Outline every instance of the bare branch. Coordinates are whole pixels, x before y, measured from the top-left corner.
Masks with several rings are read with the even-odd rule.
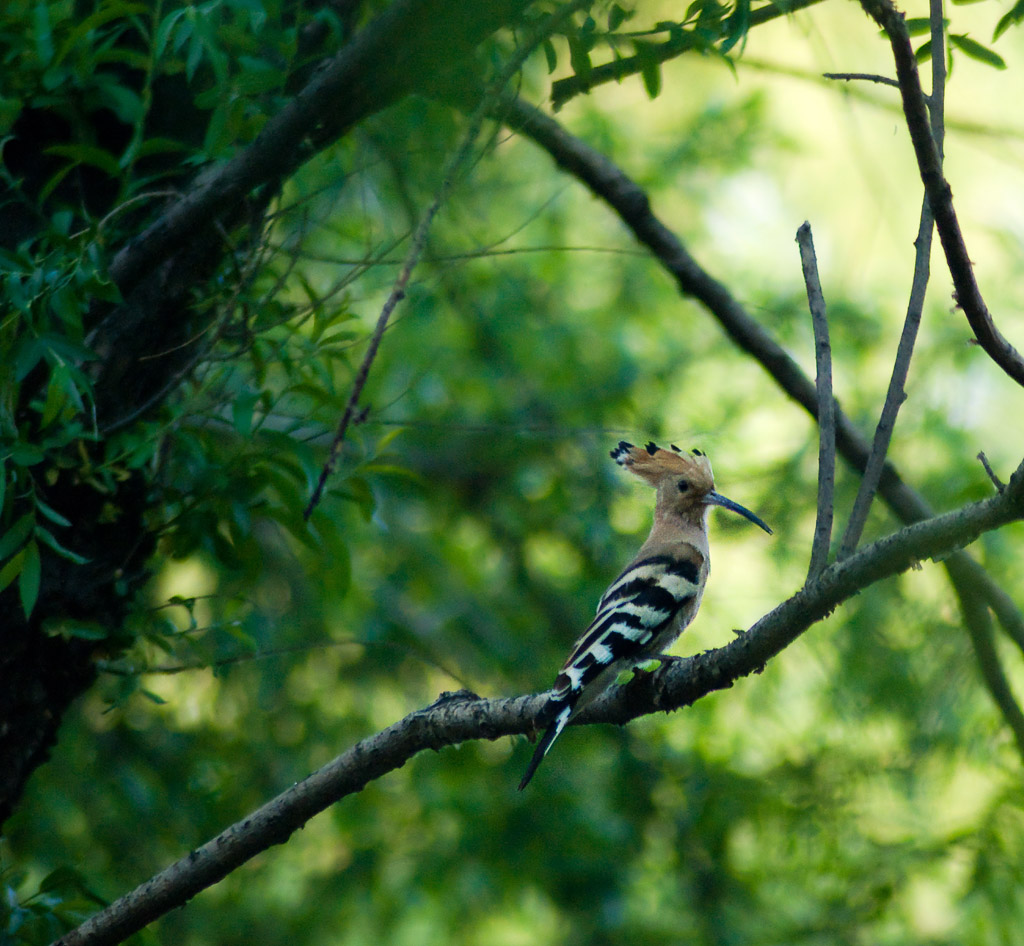
[[[332,472],[348,428],[355,417],[357,405],[390,318],[395,308],[404,297],[407,284],[426,246],[427,235],[437,213],[447,197],[457,176],[467,162],[485,119],[492,110],[503,89],[519,71],[528,55],[543,41],[551,35],[577,10],[586,5],[587,0],[574,0],[574,2],[560,6],[540,23],[521,43],[501,72],[484,92],[471,115],[460,146],[448,157],[442,170],[441,182],[433,200],[420,220],[412,236],[410,247],[398,276],[383,306],[367,349],[356,375],[351,392],[315,488],[303,514],[307,521],[321,499],[327,480]]]
[[[898,88],[899,84],[897,80],[885,76],[866,73],[822,73],[823,77],[827,79],[849,81],[858,80],[887,85]]]
[[[998,492],[1002,492],[1005,488],[1005,484],[998,478],[990,464],[984,452],[979,452],[976,457],[981,463],[986,473]]]
[[[894,57],[906,121],[917,160],[920,175],[926,191],[954,286],[956,303],[964,312],[979,344],[998,366],[1018,383],[1024,386],[1024,358],[998,330],[980,292],[952,200],[951,188],[943,176],[940,153],[933,138],[915,57],[906,27],[904,15],[888,0],[861,0],[862,7],[887,33]]]
[[[944,140],[945,118],[944,106],[947,75],[945,56],[945,22],[943,6],[943,0],[929,0],[930,37],[932,44],[931,69],[931,94],[926,100],[929,107],[930,129],[941,167],[944,156]]]
[[[362,790],[368,783],[400,767],[420,752],[481,738],[490,739],[532,732],[540,696],[485,700],[461,690],[371,736],[115,902],[55,942],[54,946],[113,946],[213,884],[266,848],[284,842],[311,818],[340,799]],[[800,589],[727,646],[667,665],[652,674],[637,674],[627,686],[614,688],[583,713],[575,724],[624,723],[641,715],[681,708],[716,690],[730,687],[737,679],[755,672],[815,623],[862,589],[928,558],[938,558],[975,540],[980,534],[1024,517],[1024,463],[1020,465],[1004,493],[904,528],[825,570],[814,584]]]
[[[820,284],[810,222],[805,222],[797,231],[796,239],[799,246],[815,341],[816,389],[819,425],[818,484],[816,521],[807,580],[812,581],[826,566],[830,547],[834,509],[835,443],[835,407],[833,395],[831,350],[825,302]]]
[[[1003,630],[1024,653],[1024,618],[1014,602],[1004,590],[993,582],[986,572],[970,558],[965,556],[970,565],[965,571],[973,585],[982,593],[1003,629]]]
[[[966,573],[961,573],[962,566],[958,561],[951,561],[947,566],[956,579],[955,587],[984,684],[1014,736],[1018,750],[1024,759],[1024,715],[1011,690],[994,644],[991,614],[982,594],[973,586]]]
[[[934,220],[926,193],[922,201],[918,233],[915,242],[915,263],[906,315],[889,385],[866,466],[838,552],[838,558],[852,554],[860,540],[879,482],[900,407],[906,398],[905,385],[920,323],[930,274],[930,260]],[[941,0],[930,0],[930,14],[932,49],[932,94],[930,100],[931,133],[941,162],[944,135],[945,27]]]
[[[905,385],[921,319],[930,271],[933,219],[926,196],[922,204],[918,234],[915,243],[916,251],[910,298],[887,392],[863,475],[837,555],[841,560],[855,550],[863,532],[873,500],[878,488],[899,410],[906,398]]]

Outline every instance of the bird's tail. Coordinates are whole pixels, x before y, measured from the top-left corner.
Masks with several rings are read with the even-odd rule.
[[[554,742],[565,727],[572,714],[575,702],[561,702],[560,707],[558,702],[552,700],[549,704],[544,715],[550,716],[552,709],[555,713],[554,718],[539,741],[526,771],[518,787],[519,792],[523,790],[528,784]]]

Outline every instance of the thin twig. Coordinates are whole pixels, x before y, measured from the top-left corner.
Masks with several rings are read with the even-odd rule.
[[[347,431],[355,416],[356,408],[392,313],[402,299],[412,273],[424,251],[429,230],[437,213],[449,194],[456,178],[468,160],[483,124],[505,87],[520,69],[533,49],[556,31],[560,25],[576,11],[586,5],[587,0],[575,0],[547,16],[524,40],[498,76],[484,92],[468,120],[468,125],[460,145],[448,158],[442,170],[441,182],[433,200],[416,227],[404,263],[379,316],[365,355],[356,374],[350,394],[316,486],[304,511],[304,517],[307,521],[321,498],[327,481],[333,470]]]
[[[923,196],[918,231],[915,243],[915,262],[906,315],[893,366],[892,374],[866,466],[837,555],[841,559],[852,553],[860,541],[880,479],[899,410],[906,398],[905,385],[920,323],[930,275],[930,260],[934,222],[927,193]],[[946,80],[944,26],[942,0],[930,0],[932,55],[932,93],[929,99],[931,131],[941,162],[944,136],[944,89]]]
[[[837,553],[840,560],[854,552],[861,538],[875,494],[877,493],[899,409],[906,399],[905,384],[922,314],[928,281],[930,276],[930,254],[932,242],[933,217],[926,196],[922,204],[918,233],[915,242],[915,264],[908,307],[887,392],[865,468],[846,528]]]
[[[981,463],[986,473],[992,482],[998,492],[1002,492],[1005,488],[1005,484],[998,478],[990,464],[984,452],[979,452],[976,457]]]
[[[867,73],[822,73],[823,77],[827,79],[848,81],[859,80],[882,84],[898,88],[899,84],[897,80],[892,78],[880,75]]]
[[[931,95],[927,98],[931,132],[941,166],[944,156],[945,114],[944,110],[945,90],[947,75],[945,56],[945,22],[943,6],[943,0],[929,0],[930,35],[932,46],[931,69]]]
[[[805,222],[797,231],[796,240],[799,246],[803,273],[814,332],[819,436],[817,514],[807,579],[811,581],[824,570],[827,563],[831,539],[834,509],[835,443],[835,408],[833,395],[831,350],[826,307],[819,278],[810,222]]]
[[[942,172],[941,157],[933,137],[914,53],[906,27],[904,15],[888,0],[860,0],[862,7],[886,31],[893,53],[906,122],[917,160],[920,176],[926,190],[955,290],[955,300],[964,313],[979,345],[999,367],[1019,384],[1024,385],[1024,359],[997,328],[980,292],[952,200],[952,191]]]
[[[952,574],[960,579],[955,584],[966,626],[974,651],[983,682],[1014,736],[1018,750],[1024,757],[1024,715],[1014,695],[1004,671],[993,638],[993,624],[988,605],[979,591],[971,582],[967,574],[962,572],[960,562],[953,561],[947,564]]]

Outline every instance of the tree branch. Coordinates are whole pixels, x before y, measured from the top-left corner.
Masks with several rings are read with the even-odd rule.
[[[849,81],[857,80],[886,85],[898,88],[899,84],[898,81],[889,77],[875,74],[863,73],[822,73],[823,77],[827,79]]]
[[[918,233],[915,242],[915,262],[906,316],[894,363],[889,385],[865,469],[837,557],[842,558],[852,553],[859,542],[876,492],[899,410],[906,397],[905,385],[920,323],[930,274],[930,260],[934,219],[926,193],[922,201]],[[944,137],[945,35],[943,0],[930,0],[930,18],[932,50],[932,94],[929,100],[931,134],[941,163]]]
[[[930,128],[925,96],[921,87],[915,56],[906,27],[904,15],[888,0],[860,0],[863,9],[885,30],[892,48],[907,126],[914,149],[919,169],[955,288],[955,301],[964,312],[978,342],[997,365],[1019,384],[1024,385],[1024,359],[998,330],[986,306],[974,276],[972,265],[953,205],[951,188],[943,175],[940,155]]]
[[[820,284],[810,222],[806,222],[798,229],[796,239],[799,247],[815,341],[816,386],[819,426],[818,487],[816,522],[809,565],[807,581],[814,579],[826,566],[830,547],[834,510],[835,444],[835,407],[833,395],[831,350],[825,302]]]
[[[926,195],[922,203],[918,233],[915,242],[915,263],[908,306],[888,388],[858,491],[837,555],[840,559],[852,554],[859,542],[878,488],[899,410],[906,398],[905,385],[922,314],[930,272],[933,219]]]
[[[543,696],[487,700],[465,691],[447,695],[360,743],[57,940],[52,946],[113,946],[216,882],[263,850],[284,842],[313,816],[389,772],[398,769],[418,753],[481,738],[490,739],[532,732]],[[739,678],[760,671],[766,662],[841,603],[873,583],[906,570],[924,559],[941,557],[975,540],[980,534],[1024,517],[1024,463],[1020,464],[1004,493],[907,527],[876,542],[842,562],[834,564],[726,646],[665,666],[651,674],[637,674],[627,686],[613,688],[578,718],[574,724],[624,723],[642,715],[681,708],[716,690],[730,687]]]
[[[1024,715],[1012,692],[995,647],[991,614],[987,603],[965,574],[961,562],[953,560],[946,566],[957,579],[954,586],[957,593],[983,682],[1013,734],[1019,752],[1024,758]]]

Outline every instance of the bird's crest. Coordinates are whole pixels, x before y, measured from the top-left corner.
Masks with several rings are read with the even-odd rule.
[[[662,449],[651,441],[642,448],[622,440],[609,454],[617,463],[657,488],[664,476],[686,475],[700,491],[709,491],[714,489],[712,468],[707,456],[697,449],[684,454],[676,445],[670,445],[670,450]]]

